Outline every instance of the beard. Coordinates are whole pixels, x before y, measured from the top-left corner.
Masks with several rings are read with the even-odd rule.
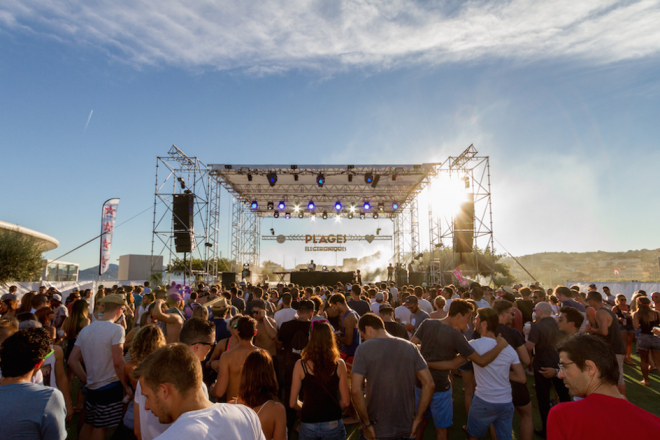
[[[156,416],[161,424],[168,424],[174,421],[170,412],[162,400],[158,399],[153,405],[151,409],[152,413]],[[153,411],[155,407],[158,411]]]

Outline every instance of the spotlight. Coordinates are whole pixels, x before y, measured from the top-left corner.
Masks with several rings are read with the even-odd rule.
[[[268,181],[270,186],[273,187],[274,187],[277,182],[277,174],[273,172],[271,172],[267,174]]]
[[[373,179],[373,183],[372,181],[371,185],[373,188],[377,188],[376,187],[379,181],[380,177],[380,175],[376,174]]]
[[[348,182],[352,182],[353,180],[353,176],[352,174],[348,174]]]
[[[463,180],[465,184],[465,188],[468,189],[470,188],[469,176],[464,176],[464,177],[460,179]]]
[[[275,211],[273,215],[274,215],[274,218],[279,218],[279,211]]]
[[[316,181],[319,187],[323,187],[325,183],[325,178],[323,174],[321,173],[320,172],[317,176]]]
[[[354,215],[353,212],[349,212],[347,216],[348,219],[352,219]]]
[[[270,231],[273,236],[275,235],[275,233],[273,228],[270,228]]]
[[[179,183],[181,187],[181,189],[185,189],[186,188],[185,181],[182,177],[178,177],[177,180]]]
[[[307,207],[309,211],[313,211],[315,209],[315,205],[313,201],[310,201],[307,206]]]
[[[326,270],[327,272],[328,270],[327,266],[323,266],[322,269],[325,273]]]
[[[371,206],[369,202],[365,202],[363,205],[363,209],[366,211],[370,210]]]
[[[366,217],[364,212],[361,212],[359,216],[359,218],[362,220],[366,218],[364,217]]]
[[[252,210],[257,210],[258,208],[258,203],[255,199],[255,201],[252,201],[250,206]]]
[[[378,219],[379,216],[377,212],[376,211],[373,215],[374,220],[375,219]]]
[[[273,210],[274,208],[274,203],[272,202],[268,202],[267,205],[267,209],[269,210]]]
[[[341,211],[342,209],[342,204],[338,201],[337,201],[334,206],[334,209],[337,211]]]
[[[229,169],[228,170],[232,169],[232,165],[225,165],[225,169]]]
[[[373,178],[373,173],[366,173],[364,177],[365,183],[370,184],[373,182],[374,176]]]
[[[294,181],[298,181],[299,177],[299,176],[298,174],[294,174]]]
[[[380,212],[384,212],[384,203],[380,202],[378,204],[378,209]]]
[[[291,218],[291,214],[290,212],[286,212],[285,217],[286,219],[290,219]]]
[[[278,209],[280,210],[284,210],[286,206],[284,201],[280,201],[278,204]]]
[[[300,207],[299,205],[295,205],[294,208],[294,212],[298,212],[300,211]]]
[[[322,214],[322,217],[324,220],[327,219],[328,215],[326,211],[325,210]]]
[[[253,177],[251,173],[250,175],[248,172],[247,176],[248,180],[249,181],[251,182]]]
[[[304,218],[304,213],[301,211],[302,212],[299,212],[298,216],[301,220],[302,219]]]
[[[392,208],[394,211],[398,210],[399,206],[400,205],[396,202],[393,202],[392,204]]]

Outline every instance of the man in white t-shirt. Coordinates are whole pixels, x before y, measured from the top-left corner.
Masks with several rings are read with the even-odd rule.
[[[394,311],[394,316],[396,321],[404,326],[410,323],[411,317],[411,311],[406,307],[404,303],[408,295],[408,292],[403,292],[401,296],[401,306],[397,307]]]
[[[416,286],[414,290],[415,295],[418,299],[418,304],[420,309],[421,309],[430,315],[433,311],[433,307],[431,303],[425,299],[422,298],[424,292],[422,287],[418,286]]]
[[[390,285],[389,289],[391,301],[392,305],[397,304],[399,299],[398,294],[398,290],[394,282],[391,282]]]
[[[278,311],[274,314],[274,319],[277,325],[278,330],[285,322],[291,321],[296,318],[297,312],[295,309],[291,308],[292,297],[290,293],[284,293],[281,298],[282,304],[282,309]]]
[[[494,361],[484,367],[474,364],[474,373],[476,381],[476,387],[468,417],[467,431],[470,440],[484,437],[492,423],[498,440],[510,440],[512,436],[512,424],[514,409],[510,380],[521,383],[526,383],[526,377],[516,351],[508,344],[498,355]],[[481,338],[468,341],[478,354],[483,354],[493,349],[497,344],[494,333],[499,322],[499,318],[496,312],[490,308],[480,308],[474,323],[475,330],[480,334]]]
[[[161,440],[174,440],[200,438],[213,440],[217,439],[230,440],[265,440],[257,413],[246,406],[221,403],[212,404],[205,395],[202,388],[202,369],[198,358],[189,347],[181,343],[173,343],[160,348],[144,359],[133,372],[134,377],[138,377],[141,393],[145,397],[144,408],[156,415],[161,423],[171,423],[170,427],[157,438]],[[161,368],[165,364],[169,368]]]

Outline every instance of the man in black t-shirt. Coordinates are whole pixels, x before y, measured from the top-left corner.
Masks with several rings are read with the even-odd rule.
[[[517,299],[516,304],[517,308],[521,311],[523,319],[523,325],[528,322],[532,321],[533,312],[532,310],[534,306],[532,300],[530,299],[531,291],[528,287],[524,287],[519,290],[519,292],[522,296],[522,299]]]
[[[231,296],[231,304],[238,309],[242,315],[245,310],[246,305],[244,299],[239,296],[239,292],[236,286],[233,287],[232,286],[230,290]]]
[[[409,339],[407,330],[404,326],[396,322],[393,318],[394,308],[388,303],[384,303],[380,305],[379,314],[384,323],[386,331],[393,336],[404,339],[408,340]]]
[[[347,300],[347,305],[353,310],[357,312],[360,317],[367,313],[371,311],[370,304],[366,301],[362,300],[360,296],[362,293],[362,288],[359,284],[354,284],[351,288],[351,299]]]

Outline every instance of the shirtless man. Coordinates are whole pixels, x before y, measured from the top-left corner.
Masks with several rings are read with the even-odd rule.
[[[254,340],[254,345],[267,351],[274,360],[277,353],[276,343],[277,335],[277,325],[273,318],[269,317],[266,310],[264,300],[256,300],[252,302],[252,316],[257,322],[257,334]]]
[[[211,393],[217,400],[226,395],[228,400],[236,398],[238,394],[242,369],[246,359],[249,354],[259,349],[259,348],[253,345],[252,340],[256,334],[257,322],[250,317],[242,317],[237,322],[237,331],[239,339],[239,344],[232,349],[223,353],[220,357],[218,376],[217,382],[211,387]]]
[[[168,295],[166,300],[159,298],[155,300],[155,305],[152,311],[152,318],[164,323],[165,323],[165,338],[167,343],[174,343],[179,341],[179,336],[185,320],[182,310],[184,306],[184,301],[180,294],[176,293]],[[162,308],[163,303],[167,305],[168,309],[166,313],[163,313]]]

